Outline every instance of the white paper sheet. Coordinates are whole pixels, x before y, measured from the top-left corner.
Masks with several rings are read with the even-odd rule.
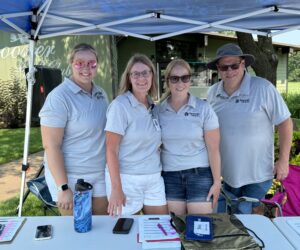
[[[140,242],[146,241],[149,240],[170,240],[172,239],[179,238],[179,236],[175,229],[171,226],[170,221],[170,216],[167,215],[163,216],[159,215],[161,216],[141,216],[139,219],[139,236]],[[166,236],[164,233],[159,227],[159,223],[161,225],[166,233]]]
[[[1,217],[3,218],[0,218],[0,225],[1,223],[0,230],[0,243],[12,241],[15,236],[22,225],[25,221],[25,218],[17,217],[10,218],[4,217],[6,218]]]

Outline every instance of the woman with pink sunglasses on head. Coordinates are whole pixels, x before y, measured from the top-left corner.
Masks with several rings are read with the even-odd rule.
[[[57,202],[59,210],[62,215],[72,215],[73,209],[73,193],[77,179],[82,178],[93,185],[93,197],[92,202],[93,214],[106,214],[107,206],[107,201],[105,185],[105,137],[104,128],[106,121],[106,112],[108,105],[108,101],[107,96],[104,90],[94,84],[92,80],[96,77],[97,70],[98,58],[97,53],[93,47],[87,44],[78,44],[73,49],[70,55],[70,63],[72,71],[71,77],[67,78],[48,95],[44,105],[39,114],[43,144],[45,151],[44,161],[45,167],[45,177],[53,200]]]

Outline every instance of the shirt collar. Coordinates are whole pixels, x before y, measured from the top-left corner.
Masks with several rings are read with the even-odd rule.
[[[187,105],[187,106],[191,106],[192,108],[196,108],[196,97],[192,95],[188,94],[189,95],[189,99]]]
[[[132,92],[128,90],[129,91],[125,92],[125,95],[128,99],[132,107],[137,107],[138,105],[142,105],[141,104],[137,99]],[[148,101],[149,105],[152,105],[154,103],[150,96],[147,96]]]
[[[82,92],[90,95],[90,93],[88,93],[85,91],[83,89],[70,79],[69,78],[65,78],[65,82],[67,82],[67,87],[75,94],[77,94]],[[92,92],[91,96],[98,98],[98,99],[104,95],[100,89],[93,83],[92,84]]]
[[[75,94],[79,93],[82,89],[75,83],[70,79],[69,78],[65,78],[64,80],[67,84],[67,87]]]
[[[250,86],[251,76],[246,70],[242,80],[241,85],[237,91],[231,96],[248,95],[250,94]],[[224,84],[223,79],[217,87],[216,96],[221,96],[228,97],[228,95],[224,90]]]
[[[169,110],[173,110],[168,101],[170,97],[169,95],[161,104],[161,109],[164,111]],[[185,104],[185,106],[189,106],[193,108],[196,108],[196,97],[192,95],[188,94],[189,95],[189,99],[187,104]]]

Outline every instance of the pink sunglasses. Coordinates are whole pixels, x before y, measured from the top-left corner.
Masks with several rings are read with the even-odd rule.
[[[74,61],[73,64],[75,68],[79,70],[80,69],[84,69],[82,68],[88,67],[90,69],[95,69],[97,66],[97,61],[95,60],[87,61],[87,62],[80,60],[76,60],[78,61]]]

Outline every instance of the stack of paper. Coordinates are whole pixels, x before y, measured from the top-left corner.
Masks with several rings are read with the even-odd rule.
[[[15,217],[11,218],[5,217],[0,217],[0,243],[7,243],[12,241],[24,223],[26,219],[22,217]]]
[[[171,219],[169,215],[161,215],[157,216],[151,215],[153,216],[139,216],[139,240],[142,244],[142,249],[180,249],[181,245],[179,236],[175,230],[171,225],[170,220]]]

